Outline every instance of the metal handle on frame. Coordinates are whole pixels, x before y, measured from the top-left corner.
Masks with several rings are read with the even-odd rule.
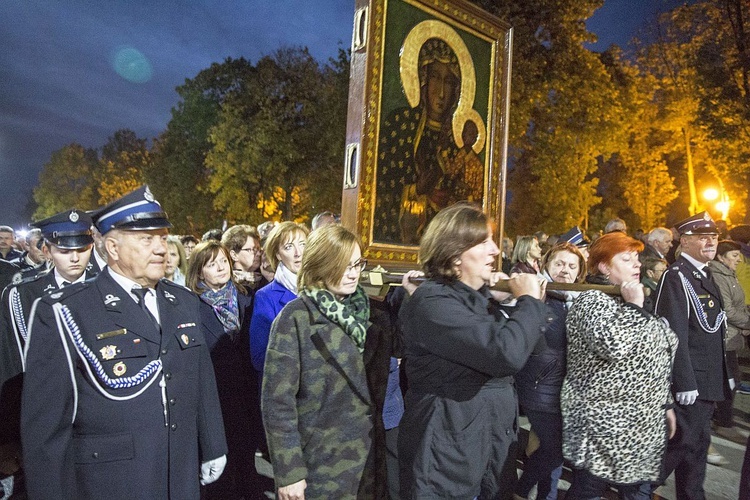
[[[359,143],[349,143],[346,148],[345,168],[344,175],[344,189],[356,188],[358,184],[359,170]]]
[[[360,51],[366,48],[368,26],[369,14],[369,7],[365,6],[356,11],[354,17],[354,25],[352,43],[352,52]]]

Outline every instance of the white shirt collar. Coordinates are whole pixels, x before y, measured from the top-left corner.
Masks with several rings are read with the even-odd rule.
[[[54,270],[54,277],[58,288],[63,288],[63,282],[67,282],[71,284],[75,283],[79,283],[85,281],[86,275],[85,270],[79,277],[79,278],[74,281],[69,281],[61,276],[56,268]]]
[[[707,263],[703,263],[694,258],[686,253],[681,253],[681,257],[685,258],[689,262],[699,270],[704,277],[707,277],[707,274],[704,268],[707,266]]]
[[[143,286],[136,282],[120,274],[115,271],[110,267],[108,267],[109,272],[114,281],[124,289],[134,301],[138,302],[139,299],[130,291],[134,288],[144,288]],[[149,295],[154,294],[155,298],[155,289],[149,289]]]

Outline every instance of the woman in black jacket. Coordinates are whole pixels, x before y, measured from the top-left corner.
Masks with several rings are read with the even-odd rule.
[[[560,406],[560,395],[566,367],[566,337],[565,320],[569,303],[572,299],[572,294],[548,291],[545,302],[554,313],[554,321],[547,326],[543,337],[521,371],[516,374],[516,386],[521,407],[531,423],[532,431],[539,437],[539,446],[529,457],[524,466],[524,471],[515,488],[516,495],[525,499],[533,487],[537,484],[537,498],[552,500],[557,497],[557,482],[560,472],[554,473],[563,464],[562,445],[562,418]],[[552,247],[543,258],[542,267],[545,277],[550,281],[565,283],[582,282],[586,274],[586,261],[575,245],[563,241]]]
[[[209,240],[196,246],[191,256],[186,281],[187,286],[201,297],[201,314],[202,326],[213,364],[229,449],[227,466],[218,481],[206,487],[202,497],[222,499],[263,498],[264,486],[273,487],[271,482],[257,474],[254,464],[255,452],[262,440],[262,431],[257,377],[251,367],[249,356],[249,325],[252,314],[252,296],[248,295],[244,287],[234,281],[229,250],[217,240]]]
[[[405,399],[405,412],[399,426],[398,448],[402,499],[423,498],[499,498],[511,495],[516,477],[515,457],[517,421],[517,401],[511,378],[523,365],[539,339],[548,317],[547,308],[540,300],[542,289],[535,275],[521,274],[509,280],[510,289],[517,298],[516,307],[504,312],[488,288],[503,275],[494,271],[500,251],[493,239],[489,221],[479,208],[464,203],[441,210],[430,222],[420,243],[419,257],[427,279],[404,304],[400,311],[406,349],[406,373],[409,385]]]

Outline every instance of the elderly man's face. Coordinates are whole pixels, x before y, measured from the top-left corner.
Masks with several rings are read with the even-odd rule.
[[[162,229],[133,231],[123,230],[113,230],[105,235],[105,240],[108,258],[108,264],[113,270],[143,286],[153,288],[160,279],[165,276],[167,256],[167,241],[168,229]]]
[[[45,258],[44,254],[40,247],[41,247],[40,241],[43,239],[40,237],[33,237],[29,240],[28,251],[28,255],[31,260],[37,264],[41,263]]]
[[[683,235],[681,238],[681,248],[682,252],[692,257],[701,263],[706,263],[714,259],[717,250],[718,238],[718,234],[697,234],[693,235]]]

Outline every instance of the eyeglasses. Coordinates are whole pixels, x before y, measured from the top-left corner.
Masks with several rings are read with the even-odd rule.
[[[247,251],[251,253],[256,253],[261,249],[254,247],[250,248],[241,248],[240,251]]]
[[[355,270],[358,272],[363,272],[367,265],[367,260],[365,259],[360,259],[352,265],[347,265],[345,270],[345,274],[348,274]]]

